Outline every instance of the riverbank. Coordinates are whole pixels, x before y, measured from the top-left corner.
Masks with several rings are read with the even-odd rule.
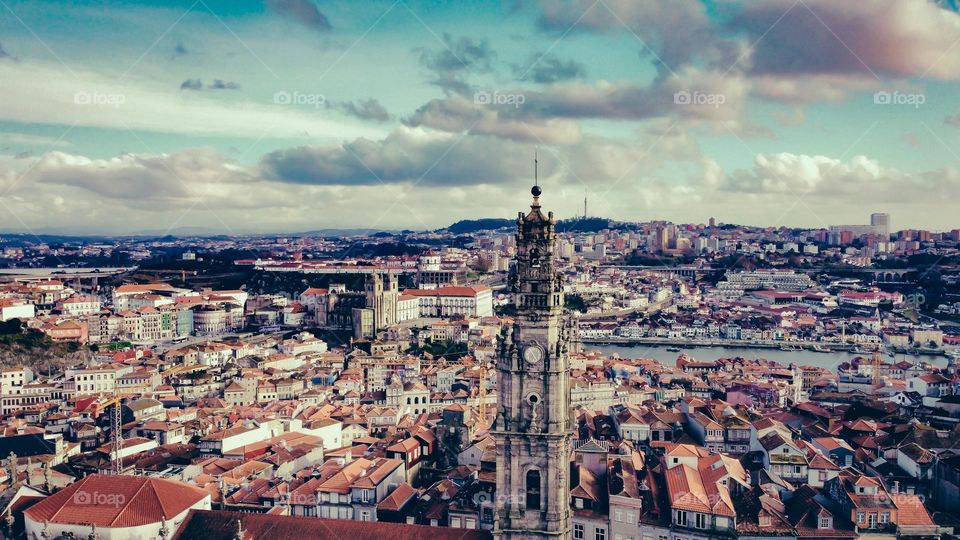
[[[776,362],[786,366],[792,364],[817,366],[835,371],[840,364],[851,361],[865,355],[846,351],[816,352],[808,350],[791,350],[785,351],[778,348],[762,347],[704,346],[689,344],[623,344],[593,344],[583,343],[584,350],[597,350],[606,355],[624,358],[648,358],[657,360],[666,365],[674,365],[679,355],[684,354],[701,361],[712,361],[722,358],[742,357],[748,359],[762,359]],[[947,366],[947,358],[943,356],[897,354],[893,357],[884,356],[884,362],[896,362],[905,361],[912,364],[923,362],[942,368]],[[679,352],[669,349],[680,348]]]
[[[708,348],[712,347],[725,348],[756,349],[792,351],[806,351],[820,353],[843,352],[850,352],[858,355],[871,354],[873,349],[859,347],[855,344],[843,343],[793,342],[742,340],[707,340],[664,338],[656,337],[636,338],[609,337],[580,339],[584,345],[597,346],[609,345],[632,346],[694,347],[701,348]],[[938,349],[885,347],[884,351],[891,351],[898,355],[931,356],[945,356],[945,351]]]

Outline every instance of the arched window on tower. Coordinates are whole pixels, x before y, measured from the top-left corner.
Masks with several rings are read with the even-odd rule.
[[[526,509],[540,510],[541,506],[541,481],[540,472],[537,470],[531,470],[527,472],[526,479]]]

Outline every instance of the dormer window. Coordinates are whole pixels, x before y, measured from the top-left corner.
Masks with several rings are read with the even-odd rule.
[[[832,517],[820,517],[818,521],[818,529],[832,529]]]

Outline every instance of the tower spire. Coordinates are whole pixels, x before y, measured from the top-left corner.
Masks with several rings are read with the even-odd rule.
[[[531,189],[531,193],[533,196],[533,203],[530,208],[539,208],[539,197],[542,192],[542,190],[539,185],[538,178],[538,152],[535,148],[534,170],[535,168],[535,185]]]

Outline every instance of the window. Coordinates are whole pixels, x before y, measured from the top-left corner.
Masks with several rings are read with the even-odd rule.
[[[466,519],[465,517],[465,528],[470,529],[475,529],[477,528],[476,521],[474,518],[467,517]]]
[[[584,525],[579,523],[574,523],[573,536],[575,540],[584,540]]]
[[[857,512],[856,517],[857,515],[857,523],[863,523],[865,518],[865,516],[863,512]]]
[[[617,522],[622,522],[623,520],[623,514],[621,510],[617,509],[616,511],[615,509],[615,516],[614,520]]]
[[[601,528],[596,528],[595,531],[595,540],[605,540],[605,533],[606,533],[605,529]]]
[[[450,520],[450,527],[453,528],[461,528],[461,522],[460,517],[451,517]]]
[[[526,479],[526,505],[527,509],[539,510],[541,506],[541,483],[540,472],[537,470],[531,470],[527,472]]]
[[[819,520],[818,525],[820,529],[828,529],[832,528],[832,519],[829,517],[820,517]]]
[[[696,527],[704,530],[707,526],[707,516],[701,513],[697,513],[695,516]]]
[[[675,524],[685,526],[687,525],[687,515],[686,511],[681,510],[677,510],[675,516]]]
[[[880,514],[880,523],[889,523],[890,519],[890,513],[888,512],[884,512]]]

